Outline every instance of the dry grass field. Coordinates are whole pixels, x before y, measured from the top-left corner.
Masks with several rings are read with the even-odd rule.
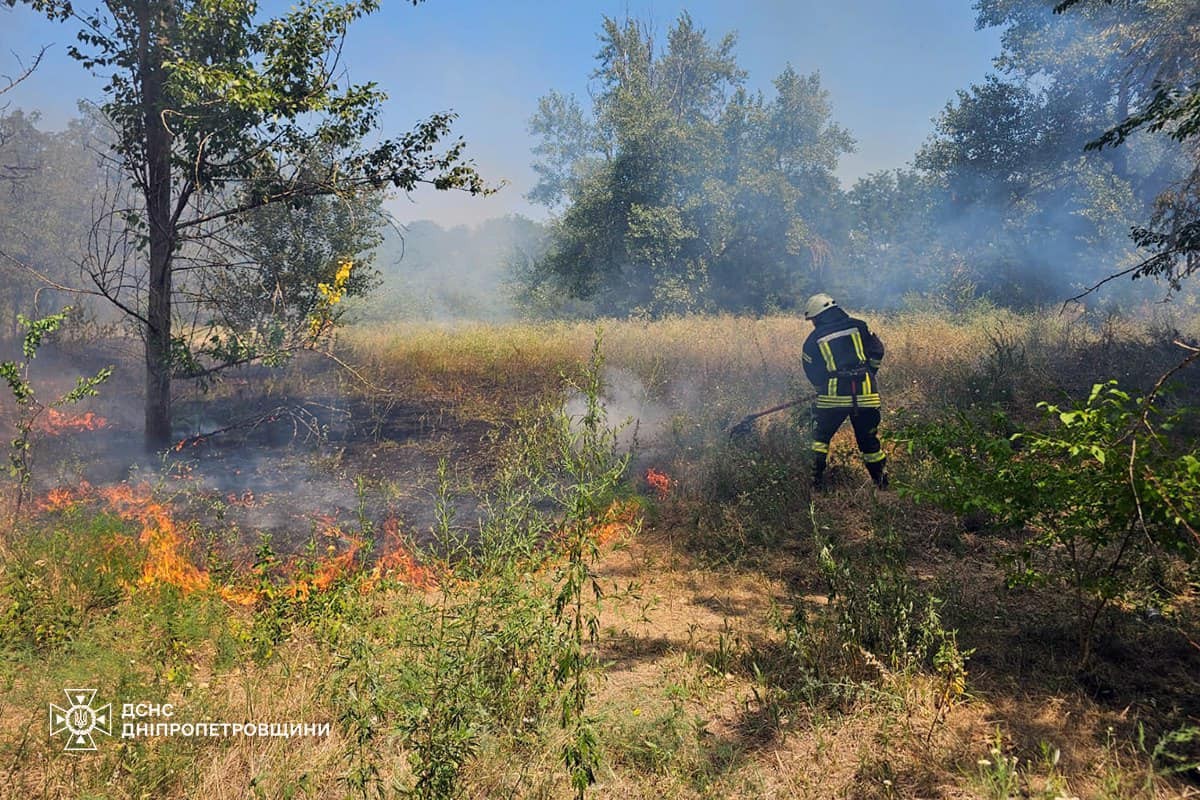
[[[1171,599],[1149,610],[1116,603],[1099,628],[1093,658],[1081,666],[1067,596],[1006,585],[1002,559],[1017,546],[1012,534],[917,499],[929,465],[901,434],[910,421],[1003,409],[1014,420],[1037,421],[1036,402],[1085,398],[1093,382],[1110,379],[1144,393],[1185,354],[1171,340],[1200,337],[1197,319],[1141,323],[983,310],[970,315],[922,314],[868,318],[886,342],[884,435],[896,490],[873,489],[845,429],[834,442],[830,489],[809,492],[804,408],[761,419],[751,437],[731,440],[727,430],[747,413],[802,395],[798,353],[809,326],[794,317],[453,326],[409,325],[343,331],[331,358],[309,353],[278,372],[251,370],[205,395],[181,394],[182,448],[157,462],[128,456],[136,423],[121,411],[137,403],[115,381],[89,410],[106,421],[94,430],[64,424],[39,436],[34,498],[0,541],[0,796],[62,798],[573,797],[563,753],[582,746],[595,774],[588,796],[611,798],[1200,798],[1200,619],[1195,568],[1170,561]],[[64,737],[48,735],[48,707],[69,687],[93,687],[102,702],[172,704],[173,717],[124,718],[87,753],[63,752]],[[328,724],[328,736],[120,735],[122,722]],[[589,376],[597,378],[610,432],[587,423]],[[1173,405],[1197,397],[1200,367],[1180,373]],[[604,366],[588,361],[598,334]]]

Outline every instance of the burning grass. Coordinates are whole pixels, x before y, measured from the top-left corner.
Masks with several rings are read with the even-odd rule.
[[[103,487],[94,487],[85,482],[78,486],[54,488],[35,505],[43,513],[67,510],[83,505],[140,526],[136,540],[142,551],[141,575],[128,588],[132,590],[168,586],[185,593],[211,591],[232,604],[251,607],[262,603],[268,588],[215,582],[210,573],[194,564],[193,531],[179,521],[169,503],[156,499],[149,485],[124,483]],[[293,599],[306,600],[314,593],[327,592],[338,582],[354,576],[363,570],[364,538],[346,532],[333,520],[325,519],[321,538],[328,542],[324,556],[306,564],[295,558],[283,579],[282,594]],[[421,588],[433,587],[432,572],[418,563],[402,540],[396,520],[388,520],[384,525],[384,549],[371,568],[364,592],[384,577]],[[234,499],[240,504],[253,504],[253,493],[246,493]]]
[[[34,429],[40,433],[54,435],[69,432],[94,431],[107,427],[109,423],[107,419],[90,411],[78,414],[70,414],[61,412],[53,408],[47,408],[44,413],[38,416],[35,422]]]

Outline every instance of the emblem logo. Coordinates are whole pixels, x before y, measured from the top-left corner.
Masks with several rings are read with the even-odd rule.
[[[63,708],[51,702],[49,709],[50,735],[55,736],[64,733],[68,734],[67,742],[63,750],[71,752],[87,752],[97,750],[92,733],[97,732],[112,736],[112,716],[111,703],[96,708],[93,704],[97,689],[63,689],[68,701],[68,706]]]

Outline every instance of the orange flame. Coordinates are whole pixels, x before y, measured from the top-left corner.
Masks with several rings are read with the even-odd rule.
[[[664,500],[668,498],[673,487],[678,483],[668,475],[653,468],[647,468],[645,475],[645,480],[650,487],[655,490],[659,500]]]
[[[596,544],[603,545],[635,531],[640,523],[641,509],[635,501],[617,500],[612,502],[608,508],[596,519],[588,519],[587,534]],[[568,534],[568,529],[561,529],[555,538],[561,542]]]
[[[110,511],[141,526],[138,541],[146,553],[141,575],[135,583],[139,587],[168,584],[185,592],[212,589],[228,602],[252,606],[262,599],[262,590],[216,584],[208,573],[194,565],[187,557],[187,544],[184,533],[174,520],[169,505],[156,501],[148,485],[132,486],[124,483],[97,489],[82,481],[78,486],[53,488],[37,505],[42,511],[64,510],[80,503],[101,501]],[[310,572],[293,577],[283,591],[289,597],[305,600],[315,593],[328,591],[342,578],[358,570],[364,540],[343,530],[332,515],[318,515],[317,520],[329,542],[326,555]],[[420,563],[404,542],[397,519],[392,518],[383,522],[382,554],[368,573],[361,575],[360,591],[369,592],[385,579],[395,580],[420,590],[431,590],[439,584],[434,570]],[[616,501],[597,518],[588,522],[588,534],[598,543],[603,544],[636,529],[641,508],[634,501]],[[231,503],[250,504],[256,502],[252,491],[228,498]]]
[[[36,503],[38,511],[49,511],[64,510],[77,504],[92,494],[92,487],[87,481],[81,481],[77,488],[59,487],[50,490],[45,497]]]
[[[74,488],[61,487],[51,490],[37,506],[44,511],[64,509],[87,500],[100,498],[114,514],[142,525],[138,540],[145,549],[146,557],[137,585],[143,587],[158,584],[169,584],[186,592],[208,588],[212,585],[209,574],[192,564],[184,553],[185,542],[167,506],[155,500],[148,486],[133,487],[123,483],[95,490],[85,482]],[[258,601],[257,592],[221,585],[216,591],[228,601],[248,606]]]
[[[593,529],[593,535],[599,544],[604,544],[621,536],[627,535],[635,531],[639,525],[641,510],[637,503],[633,501],[616,500],[610,506]]]
[[[157,583],[172,585],[186,592],[208,588],[211,584],[210,576],[191,563],[183,553],[184,540],[166,505],[155,500],[147,486],[131,487],[126,483],[100,489],[99,494],[121,518],[138,521],[143,526],[138,541],[147,549],[147,556],[138,585],[148,587]],[[251,604],[257,601],[257,593],[220,585],[217,590],[225,600],[241,604]]]
[[[34,428],[40,432],[53,435],[67,432],[92,431],[107,427],[108,420],[90,411],[82,414],[74,415],[62,413],[53,408],[47,408],[45,414],[37,418]]]
[[[291,598],[306,600],[312,592],[324,592],[331,588],[339,578],[349,574],[355,565],[357,556],[363,545],[363,541],[342,531],[331,515],[317,515],[317,521],[324,525],[323,535],[345,543],[345,548],[339,554],[336,544],[330,543],[327,548],[327,558],[318,563],[311,574],[297,578],[285,589],[285,593]]]
[[[395,518],[390,518],[384,522],[384,540],[386,552],[377,561],[364,587],[371,588],[381,579],[385,577],[392,578],[415,588],[426,590],[436,587],[436,578],[432,571],[418,562],[404,543],[400,534],[399,523]]]

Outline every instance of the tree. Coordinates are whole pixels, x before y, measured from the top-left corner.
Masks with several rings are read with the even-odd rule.
[[[97,289],[140,325],[145,341],[145,442],[152,449],[168,444],[171,434],[171,382],[179,365],[189,368],[188,341],[172,332],[179,254],[248,212],[272,204],[299,207],[316,197],[337,196],[387,184],[407,191],[424,182],[440,189],[461,188],[476,194],[486,190],[479,176],[464,159],[461,139],[439,151],[454,116],[437,113],[406,134],[366,148],[360,141],[376,128],[383,95],[374,84],[343,84],[339,71],[340,46],[350,23],[378,8],[378,0],[336,4],[305,0],[280,17],[257,21],[252,0],[110,0],[88,11],[76,10],[69,0],[24,0],[50,17],[78,22],[78,45],[70,52],[86,68],[107,79],[103,109],[116,131],[114,152],[139,201],[119,215],[137,241],[145,270],[144,288],[133,295],[98,282]]]
[[[40,317],[68,303],[65,294],[53,286],[75,286],[78,277],[77,266],[83,258],[93,209],[92,202],[105,178],[95,155],[105,144],[105,131],[98,115],[87,113],[69,123],[64,131],[50,133],[38,129],[38,115],[15,111],[0,116],[0,275],[6,290],[0,298],[0,329],[15,339],[20,336],[19,314]],[[76,303],[75,315],[94,311]]]
[[[932,292],[962,292],[966,287],[961,267],[947,250],[935,215],[945,191],[940,182],[916,169],[878,172],[860,178],[847,194],[845,211],[849,228],[845,259],[850,274],[859,278],[843,286],[830,287],[850,305],[887,309],[896,307],[907,297]]]
[[[957,274],[1005,305],[1031,305],[1075,294],[1109,272],[1137,263],[1138,255],[1127,235],[1131,227],[1151,213],[1162,186],[1188,173],[1186,154],[1163,137],[1141,137],[1137,153],[1087,150],[1085,146],[1146,98],[1151,82],[1132,54],[1144,28],[1160,15],[1160,3],[1126,2],[1097,6],[1066,23],[1042,0],[982,0],[978,4],[978,26],[1001,26],[1003,50],[995,62],[1000,73],[959,93],[937,120],[934,134],[914,162],[929,183],[943,187],[934,211],[935,227],[928,258],[943,260],[946,273]]]
[[[820,271],[838,234],[841,191],[833,173],[840,155],[853,147],[848,133],[831,122],[828,96],[816,75],[802,76],[789,66],[775,81],[775,96],[769,101],[744,89],[745,73],[737,64],[732,33],[713,43],[685,12],[668,31],[661,49],[649,24],[604,18],[590,115],[574,99],[553,93],[542,100],[529,128],[541,140],[534,150],[539,181],[529,198],[562,212],[551,228],[547,251],[531,271],[531,295],[546,296],[545,285],[592,302],[597,312],[658,314],[717,309],[758,311],[789,305],[809,274]]]
[[[323,323],[339,320],[343,306],[321,309],[328,296],[320,288],[339,284],[339,271],[351,264],[350,273],[340,280],[340,297],[362,297],[377,284],[377,273],[371,268],[375,248],[383,239],[380,229],[385,222],[381,193],[372,189],[337,196],[313,197],[301,205],[270,204],[245,213],[227,238],[212,242],[210,268],[198,271],[194,284],[194,300],[209,316],[204,320],[203,345],[191,348],[192,362],[181,371],[184,377],[205,378],[230,365],[261,359],[280,360],[295,350],[311,346]],[[328,320],[313,321],[324,314]]]
[[[1167,133],[1171,138],[1185,145],[1192,164],[1190,171],[1159,195],[1148,225],[1135,227],[1131,236],[1138,245],[1151,251],[1151,255],[1140,263],[1110,276],[1104,282],[1123,275],[1159,277],[1174,290],[1180,290],[1182,280],[1200,270],[1200,5],[1191,0],[1171,0],[1167,2],[1131,4],[1145,11],[1128,33],[1129,54],[1143,80],[1140,96],[1120,109],[1117,122],[1087,146],[1091,150],[1115,149],[1139,131]],[[1083,0],[1065,0],[1054,7],[1057,14],[1077,6],[1076,13],[1093,14],[1104,4]]]

